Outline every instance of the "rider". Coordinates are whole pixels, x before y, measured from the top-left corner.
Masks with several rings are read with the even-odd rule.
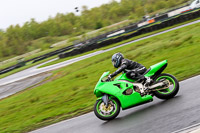
[[[146,67],[145,67],[142,65],[136,62],[132,61],[128,59],[124,59],[124,56],[120,53],[115,53],[112,57],[112,63],[115,68],[119,68],[116,71],[108,76],[108,80],[109,80],[118,74],[122,72],[126,72],[126,76],[131,79],[136,79],[138,83],[139,82],[146,81],[146,79],[143,74],[147,71]]]

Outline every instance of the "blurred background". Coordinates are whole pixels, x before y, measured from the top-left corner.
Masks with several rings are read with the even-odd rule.
[[[111,61],[111,55],[117,52],[122,52],[126,58],[139,62],[147,67],[166,59],[170,62],[166,71],[172,74],[181,80],[200,74],[200,57],[199,50],[200,40],[199,36],[200,32],[200,26],[199,22],[200,12],[200,0],[103,0],[76,0],[72,1],[60,0],[52,1],[44,0],[20,0],[16,1],[12,0],[6,0],[1,3],[0,14],[0,96],[0,132],[4,133],[11,132],[26,132],[67,119],[87,113],[93,110],[93,105],[96,99],[93,94],[93,90],[101,74],[106,71],[114,71]],[[145,39],[143,38],[167,30],[177,28],[172,31]],[[120,45],[129,42],[125,47]],[[54,64],[56,68],[49,69]],[[62,67],[61,63],[66,63]],[[102,50],[106,53],[101,54]],[[184,24],[190,24],[189,26]],[[118,48],[114,47],[121,46]]]

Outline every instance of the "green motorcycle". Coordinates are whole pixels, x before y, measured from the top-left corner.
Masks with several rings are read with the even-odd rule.
[[[146,78],[151,80],[150,84],[142,83],[137,83],[136,80],[126,78],[126,73],[124,73],[113,80],[108,82],[106,77],[109,75],[109,72],[104,72],[103,74],[96,85],[94,92],[98,99],[97,100],[94,107],[94,112],[97,117],[102,120],[111,120],[117,117],[120,111],[120,107],[123,110],[136,106],[147,103],[153,101],[153,96],[156,96],[157,98],[164,99],[168,99],[172,98],[178,93],[179,89],[179,83],[175,77],[169,74],[163,73],[162,74],[163,70],[167,67],[167,60],[158,63],[150,67],[144,74]]]

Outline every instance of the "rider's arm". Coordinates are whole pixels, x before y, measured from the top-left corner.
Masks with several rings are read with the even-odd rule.
[[[124,62],[124,64],[122,64],[120,68],[118,68],[115,72],[110,75],[111,79],[112,78],[118,74],[120,73],[127,68],[127,66]]]

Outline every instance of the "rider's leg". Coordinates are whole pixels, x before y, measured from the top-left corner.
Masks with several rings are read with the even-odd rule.
[[[126,76],[130,79],[134,79],[135,81],[136,77],[136,73],[132,70],[130,72],[129,70],[126,74]]]
[[[144,67],[139,68],[135,69],[135,73],[137,73],[136,76],[138,77],[136,77],[140,83],[141,82],[144,81],[146,79],[144,75],[143,74],[148,70]]]
[[[147,69],[144,67],[140,67],[142,68],[137,68],[133,70],[127,72],[126,75],[128,78],[137,80],[139,82],[143,81],[144,79],[145,81],[145,78],[143,74],[144,74],[144,71],[145,73]]]

